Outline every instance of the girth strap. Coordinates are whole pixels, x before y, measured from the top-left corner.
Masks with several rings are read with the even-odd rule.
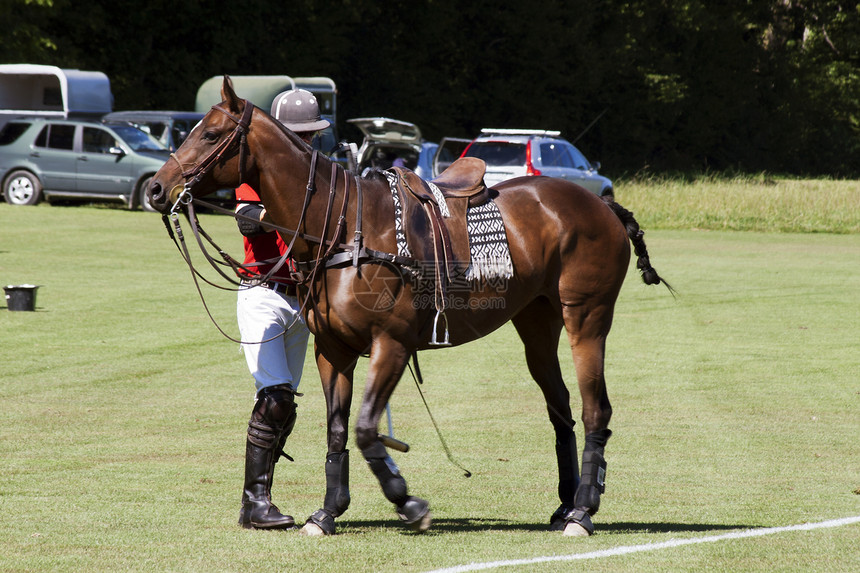
[[[436,312],[430,344],[434,346],[442,346],[449,345],[448,327],[447,318],[444,314],[448,303],[447,287],[453,280],[455,263],[452,243],[449,231],[445,220],[446,216],[442,209],[443,204],[447,208],[443,198],[437,198],[434,193],[435,189],[431,189],[413,173],[399,168],[394,168],[400,185],[410,193],[403,193],[404,199],[409,195],[419,200],[430,224],[430,237],[433,247],[434,279],[434,304]],[[440,341],[438,328],[441,324],[444,329],[444,336]]]

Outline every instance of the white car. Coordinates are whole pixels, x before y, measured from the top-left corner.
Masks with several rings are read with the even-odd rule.
[[[600,196],[613,195],[614,191],[612,181],[598,173],[599,163],[591,164],[575,146],[560,137],[560,132],[511,129],[483,129],[480,136],[473,140],[462,153],[462,157],[478,157],[487,163],[485,182],[490,187],[509,179],[521,176],[543,175],[565,179],[573,182]]]

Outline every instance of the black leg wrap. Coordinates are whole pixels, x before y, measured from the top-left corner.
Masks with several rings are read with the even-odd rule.
[[[586,510],[589,515],[593,515],[598,511],[600,503],[600,496],[605,490],[605,482],[606,464],[603,453],[605,445],[611,435],[611,431],[607,429],[592,433],[586,436],[586,442],[583,455],[581,483],[576,493],[574,504],[576,508]]]
[[[349,480],[349,450],[339,453],[328,453],[325,469],[327,486],[323,508],[332,518],[342,515],[350,505]]]
[[[315,512],[307,519],[306,523],[313,523],[321,529],[324,535],[335,535],[335,524],[334,517],[329,512],[324,509],[320,509]]]
[[[377,442],[362,452],[372,471],[377,478],[387,499],[399,508],[408,501],[406,480],[400,475],[399,470],[381,442]]]
[[[575,435],[572,434],[568,443],[556,442],[556,450],[559,473],[559,480],[558,491],[559,497],[563,505],[573,505],[575,494],[580,482],[578,466],[576,440]]]
[[[580,482],[575,434],[571,432],[568,440],[564,443],[557,438],[556,445],[556,450],[559,474],[558,492],[561,504],[551,517],[550,522],[550,530],[562,530],[565,526],[565,517],[574,507],[575,495]]]

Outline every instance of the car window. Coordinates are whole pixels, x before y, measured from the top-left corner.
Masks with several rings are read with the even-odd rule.
[[[173,136],[174,144],[177,146],[181,145],[198,121],[184,120],[175,120],[173,126]]]
[[[168,125],[166,122],[158,121],[132,121],[131,124],[138,129],[150,135],[161,143],[162,145],[167,146],[170,133],[167,129]]]
[[[566,145],[572,161],[574,167],[578,169],[587,170],[590,168],[590,164],[585,157],[577,148],[572,145]]]
[[[30,127],[31,123],[10,122],[5,125],[0,133],[0,145],[7,145],[14,142]]]
[[[438,157],[438,161],[445,164],[449,165],[458,158],[460,154],[449,148],[444,148],[439,150]]]
[[[547,166],[567,168],[571,168],[575,167],[567,148],[563,145],[557,142],[548,142],[540,144],[541,154],[541,161],[542,165]]]
[[[149,123],[138,126],[138,128],[145,132],[149,132],[152,136],[161,141],[164,142],[166,138],[167,123],[163,122],[151,122]]]
[[[465,151],[464,156],[482,159],[490,166],[517,166],[524,165],[526,161],[526,144],[518,143],[490,141],[485,142],[475,142]]]
[[[120,125],[113,125],[113,129],[133,151],[164,151],[167,149],[161,143],[148,134],[132,126]]]
[[[48,124],[41,131],[35,142],[35,146],[40,147],[45,147],[53,149],[74,150],[74,141],[75,125],[52,124]]]
[[[99,153],[109,153],[111,147],[116,147],[118,144],[113,136],[105,130],[91,127],[84,127],[83,134],[83,148],[84,152]]]
[[[378,169],[388,169],[394,166],[404,167],[413,170],[417,167],[418,161],[418,153],[412,150],[399,147],[389,147],[382,145],[370,146],[365,152],[365,156],[359,166],[360,170],[370,167]]]

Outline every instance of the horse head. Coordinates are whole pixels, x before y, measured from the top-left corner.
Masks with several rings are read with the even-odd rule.
[[[241,99],[236,95],[229,77],[225,75],[222,87],[222,102],[214,106],[194,128],[182,144],[152,179],[148,192],[149,204],[162,213],[168,212],[184,190],[197,197],[211,193],[219,189],[238,187],[242,182],[254,183],[257,176],[256,166],[252,155],[248,152],[246,139],[255,107],[249,101]]]

